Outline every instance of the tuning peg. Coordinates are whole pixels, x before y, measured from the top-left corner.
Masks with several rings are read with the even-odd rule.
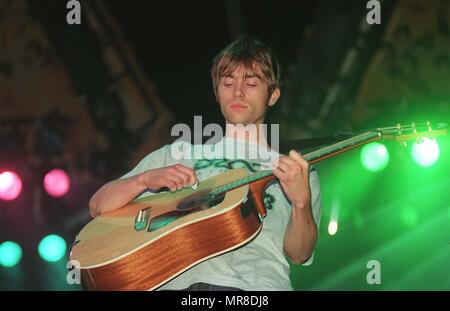
[[[415,124],[415,122],[412,122],[412,126],[413,132],[415,135],[417,132]]]
[[[397,130],[398,130],[398,134],[401,135],[401,126],[399,122],[396,126]]]

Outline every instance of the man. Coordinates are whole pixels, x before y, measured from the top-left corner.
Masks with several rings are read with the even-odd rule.
[[[259,126],[263,124],[267,108],[276,103],[280,95],[280,79],[279,66],[271,49],[258,40],[245,37],[240,37],[220,52],[214,60],[211,72],[215,94],[226,123],[225,137],[212,146],[236,151],[226,156],[206,159],[193,159],[187,156],[179,159],[174,156],[174,145],[167,145],[148,155],[130,172],[121,178],[106,184],[95,193],[90,202],[90,210],[93,217],[122,207],[137,197],[151,194],[165,187],[175,191],[193,185],[228,169],[242,166],[253,172],[263,168],[262,161],[250,161],[241,155],[256,150],[266,150],[263,157],[277,160],[271,168],[278,181],[265,189],[264,202],[268,212],[261,231],[257,237],[245,246],[207,260],[186,271],[164,285],[159,289],[242,290],[292,290],[289,275],[289,264],[287,257],[294,263],[310,264],[318,234],[317,225],[320,215],[319,183],[316,171],[312,170],[300,154],[293,150],[286,156],[281,156],[269,146],[264,132]],[[181,143],[175,146],[199,148],[203,150],[204,146]],[[255,128],[257,132],[248,132],[249,127]],[[260,151],[257,156],[262,158]]]

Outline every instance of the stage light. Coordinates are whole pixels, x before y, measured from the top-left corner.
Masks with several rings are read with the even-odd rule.
[[[328,233],[331,235],[335,235],[337,233],[338,227],[338,222],[334,220],[333,220],[329,222],[328,229]]]
[[[438,160],[440,151],[437,143],[435,139],[423,138],[419,143],[415,142],[412,147],[411,152],[412,157],[417,164],[424,167],[428,167],[434,164]]]
[[[20,194],[22,190],[22,182],[20,178],[16,173],[9,171],[5,171],[0,174],[0,199],[7,201],[11,201],[17,198]]]
[[[22,257],[22,249],[19,244],[16,243],[11,241],[6,241],[1,244],[0,245],[0,265],[6,267],[13,267],[17,265],[20,261]]]
[[[65,240],[61,237],[57,235],[48,235],[42,239],[38,246],[38,251],[42,259],[49,262],[56,262],[65,256],[66,250],[67,248]]]
[[[361,151],[360,156],[361,161],[364,167],[368,170],[374,172],[380,171],[384,169],[388,165],[389,161],[389,154],[387,148],[382,144],[377,142],[373,142],[364,146]]]
[[[338,229],[338,221],[340,212],[341,202],[341,198],[337,196],[333,198],[330,213],[330,221],[328,227],[328,233],[332,236],[336,234]]]
[[[46,174],[44,178],[44,187],[47,193],[51,196],[56,197],[60,197],[64,195],[69,191],[70,185],[70,179],[68,175],[64,170],[58,169],[53,169]]]

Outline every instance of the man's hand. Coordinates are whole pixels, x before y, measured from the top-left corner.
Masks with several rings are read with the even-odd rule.
[[[195,173],[193,169],[186,166],[179,164],[174,165],[157,169],[152,169],[140,174],[139,177],[139,181],[147,188],[153,190],[158,190],[164,187],[167,187],[173,192],[177,190],[180,190],[188,186],[191,186],[197,183],[197,179]]]
[[[309,205],[311,199],[309,181],[309,164],[299,153],[294,150],[290,150],[289,156],[282,156],[280,157],[278,166],[273,170],[273,174],[280,180],[280,183],[285,193],[291,202],[296,206],[302,208]]]
[[[278,167],[273,170],[274,175],[279,179],[284,192],[292,203],[292,213],[284,237],[284,250],[286,255],[290,258],[293,263],[302,263],[308,260],[314,251],[314,247],[317,241],[317,230],[312,213],[311,206],[311,198],[309,180],[309,164],[298,152],[291,150],[288,156],[280,157],[279,163]]]

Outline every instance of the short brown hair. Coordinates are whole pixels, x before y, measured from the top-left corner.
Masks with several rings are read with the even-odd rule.
[[[280,87],[280,67],[277,59],[272,49],[259,40],[249,36],[245,35],[240,37],[226,47],[214,58],[211,73],[213,83],[214,93],[218,99],[217,93],[218,85],[221,78],[230,74],[237,66],[242,65],[248,69],[254,69],[254,65],[259,65],[260,68],[268,85],[268,90],[270,95],[278,88]]]

